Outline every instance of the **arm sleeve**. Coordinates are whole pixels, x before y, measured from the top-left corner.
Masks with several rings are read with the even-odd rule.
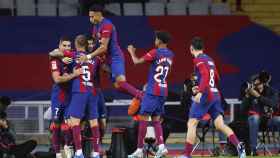
[[[103,26],[101,30],[101,38],[110,38],[111,35],[113,30],[113,25],[111,24],[107,24]]]
[[[153,49],[151,50],[142,57],[145,61],[153,61],[155,59],[156,55],[156,49]]]
[[[199,84],[199,91],[201,92],[205,92],[207,88],[209,85],[209,71],[206,65],[202,62],[198,62],[196,65],[196,66],[198,69],[201,75],[201,78]]]

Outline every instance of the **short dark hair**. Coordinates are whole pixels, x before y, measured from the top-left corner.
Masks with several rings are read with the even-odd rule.
[[[204,48],[204,43],[201,37],[195,36],[197,37],[194,37],[191,41],[191,46],[196,50],[203,50]]]
[[[75,43],[79,45],[78,46],[85,48],[89,47],[88,46],[87,36],[86,38],[86,36],[81,34],[81,35],[76,36]]]
[[[155,34],[156,38],[157,38],[163,42],[164,44],[168,44],[171,39],[171,36],[168,32],[164,31],[156,31]]]
[[[95,4],[91,6],[89,10],[90,11],[97,12],[101,12],[102,14],[104,10],[104,6],[99,4]]]
[[[71,41],[69,37],[67,36],[61,36],[60,39],[59,43],[60,41],[60,43],[64,41]]]

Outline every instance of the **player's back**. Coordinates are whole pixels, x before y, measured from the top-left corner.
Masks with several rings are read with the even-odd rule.
[[[162,96],[167,96],[168,94],[168,88],[167,77],[173,61],[173,58],[174,54],[170,49],[166,48],[160,48],[152,50],[150,55],[154,56],[151,65],[149,72],[147,89],[146,92],[153,95]]]
[[[195,69],[195,73],[198,79],[198,83],[204,82],[202,84],[204,90],[202,93],[206,94],[208,96],[208,100],[220,99],[220,93],[217,85],[219,84],[219,76],[214,62],[212,58],[207,55],[203,53],[204,54],[200,54],[197,58],[194,59]],[[202,71],[203,73],[203,74],[201,73]]]
[[[74,51],[73,54],[73,64],[71,65],[72,69],[75,68],[81,68],[83,73],[79,76],[74,79],[73,78],[72,87],[72,92],[89,92],[87,91],[95,92],[94,81],[94,77],[96,70],[95,70],[98,65],[99,65],[99,62],[96,57],[83,63],[79,63],[77,59],[82,55],[86,55],[87,54],[86,52],[78,51]]]

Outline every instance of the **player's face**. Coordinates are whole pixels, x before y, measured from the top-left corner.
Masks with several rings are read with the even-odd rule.
[[[93,51],[94,45],[93,40],[88,40],[88,49],[91,53]]]
[[[71,42],[69,41],[64,41],[60,42],[59,46],[59,50],[62,51],[71,50]]]
[[[194,50],[193,46],[190,46],[190,51],[193,56],[194,56]]]
[[[103,15],[99,12],[90,11],[89,13],[90,21],[92,24],[96,24],[100,23],[102,16]]]

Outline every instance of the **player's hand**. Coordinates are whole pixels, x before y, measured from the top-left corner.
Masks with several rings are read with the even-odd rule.
[[[193,88],[192,86],[192,92],[195,96],[199,91],[199,87],[198,86],[194,86]]]
[[[202,93],[198,92],[200,93],[198,93],[194,96],[193,101],[197,103],[201,103],[200,102],[202,95]]]
[[[260,94],[253,88],[252,88],[248,90],[251,95],[255,97],[260,97]]]
[[[128,45],[127,49],[130,54],[134,54],[136,52],[136,48],[132,45]]]
[[[79,64],[80,63],[83,63],[87,61],[88,60],[89,60],[86,55],[81,55],[78,59]]]
[[[75,77],[79,76],[79,75],[83,74],[82,68],[74,68],[73,73]]]
[[[70,64],[73,60],[73,59],[68,57],[64,57],[62,60],[64,64]]]

